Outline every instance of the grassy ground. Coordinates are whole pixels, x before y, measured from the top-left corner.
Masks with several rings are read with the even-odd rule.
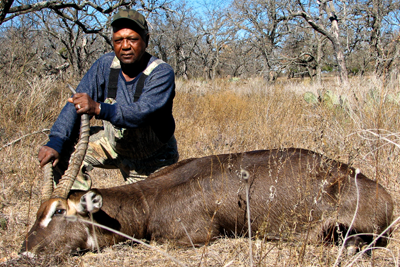
[[[327,80],[321,85],[312,85],[307,80],[293,81],[282,80],[273,85],[257,79],[232,81],[218,80],[213,82],[199,81],[178,82],[174,110],[177,126],[176,133],[181,159],[215,154],[284,147],[297,147],[310,149],[354,166],[372,179],[377,180],[391,193],[395,202],[395,213],[398,217],[399,175],[399,130],[400,126],[398,84],[383,84],[372,78],[354,78],[348,88],[338,87],[334,80]],[[175,262],[156,251],[137,244],[119,244],[105,249],[100,253],[90,253],[77,257],[56,258],[51,255],[38,259],[16,258],[24,237],[34,221],[40,198],[41,171],[38,167],[37,151],[46,141],[48,131],[69,95],[64,83],[43,78],[22,82],[6,82],[0,85],[3,94],[0,103],[0,261],[5,265],[18,265],[113,266],[177,266]],[[312,246],[294,242],[275,242],[253,241],[253,262],[255,266],[329,266],[335,264],[338,253],[337,247]],[[223,237],[215,243],[199,248],[183,248],[170,244],[152,244],[188,266],[249,266],[249,241],[243,238],[231,239]],[[375,250],[371,258],[364,256],[356,260],[358,266],[398,266],[400,245],[396,238],[399,232],[395,229],[393,238],[386,250]],[[94,187],[110,187],[124,182],[117,170],[93,170]],[[303,99],[306,92],[320,93],[323,101],[316,104],[308,103]],[[354,258],[343,257],[342,266],[349,264]]]

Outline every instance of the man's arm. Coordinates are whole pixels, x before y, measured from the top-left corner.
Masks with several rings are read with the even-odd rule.
[[[98,115],[100,112],[100,107],[99,109],[100,104],[91,99],[88,94],[84,93],[77,93],[67,100],[74,105],[77,113],[80,114]],[[60,154],[54,149],[48,146],[42,146],[39,151],[38,157],[40,164],[41,168],[49,162],[53,160],[53,167],[58,163]]]
[[[49,142],[39,150],[39,156],[40,166],[44,166],[49,161],[53,160],[53,165],[57,164],[59,155],[61,154],[64,144],[78,136],[80,121],[80,116],[77,114],[87,113],[93,115],[97,112],[99,112],[99,105],[96,101],[102,100],[104,92],[100,89],[105,87],[104,86],[105,81],[103,72],[108,69],[114,55],[107,55],[109,58],[104,57],[94,63],[90,69],[85,75],[77,88],[78,93],[71,97],[72,103],[68,102],[61,111],[56,121],[53,125],[49,137]],[[77,107],[82,107],[77,110]]]
[[[169,65],[164,63],[155,68],[146,80],[142,93],[138,101],[133,103],[128,103],[123,101],[118,94],[125,95],[130,94],[133,98],[133,92],[121,92],[117,94],[117,102],[113,105],[101,103],[101,110],[99,115],[97,118],[109,121],[114,125],[118,127],[129,128],[136,128],[148,123],[152,120],[153,115],[162,110],[166,113],[172,114],[172,104],[175,93],[175,79],[173,70]],[[120,92],[120,84],[118,89]]]

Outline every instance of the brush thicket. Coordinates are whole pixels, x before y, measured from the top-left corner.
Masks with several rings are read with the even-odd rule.
[[[339,87],[334,80],[325,80],[322,85],[311,84],[306,80],[295,81],[279,80],[274,84],[269,84],[261,79],[254,79],[231,81],[222,79],[208,82],[199,80],[177,81],[177,93],[174,103],[174,114],[177,124],[176,133],[181,159],[217,154],[284,147],[298,147],[312,150],[357,167],[370,178],[378,181],[388,189],[397,204],[399,188],[399,143],[397,131],[400,127],[399,113],[400,105],[395,86],[386,86],[375,79],[363,78],[354,78],[348,88]],[[38,148],[47,141],[47,133],[70,94],[65,83],[47,78],[21,79],[9,77],[7,81],[1,84],[2,96],[0,100],[0,233],[0,259],[4,260],[17,255],[23,239],[33,222],[40,202],[41,172],[38,166],[37,156]],[[89,253],[79,257],[53,258],[48,255],[45,259],[10,261],[6,265],[54,265],[58,264],[86,266],[135,265],[147,266],[174,265],[169,259],[142,246],[118,244],[95,254]],[[267,242],[259,240],[253,242],[253,263],[257,266],[273,266],[277,265],[296,266],[333,265],[338,247],[308,246],[292,242]],[[247,266],[249,253],[248,242],[244,239],[230,239],[222,238],[207,246],[194,249],[177,247],[173,244],[154,244],[187,265],[210,266]],[[387,250],[376,250],[372,257],[359,260],[361,266],[369,266],[373,261],[377,266],[394,265],[398,259],[397,251],[400,247],[395,239],[389,245]],[[125,183],[118,171],[94,169],[91,174],[95,187],[110,187]],[[315,102],[307,102],[304,97],[307,91],[321,98]],[[327,94],[331,96],[331,100],[323,97]],[[79,81],[67,81],[76,85]],[[398,235],[395,229],[394,238]]]

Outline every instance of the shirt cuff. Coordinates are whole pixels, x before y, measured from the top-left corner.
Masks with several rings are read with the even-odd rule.
[[[116,110],[116,105],[106,103],[102,102],[101,105],[100,114],[96,116],[96,119],[106,120],[109,121],[115,116]]]
[[[61,154],[62,149],[64,141],[61,138],[57,137],[50,137],[50,139],[48,143],[45,145],[47,146],[54,149],[55,150],[60,154]]]

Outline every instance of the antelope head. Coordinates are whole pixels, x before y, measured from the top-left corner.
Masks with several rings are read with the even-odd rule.
[[[84,249],[93,247],[90,241],[90,235],[88,227],[79,222],[74,222],[66,219],[66,215],[78,215],[87,216],[88,212],[94,212],[101,208],[102,202],[101,196],[93,191],[83,192],[83,191],[70,194],[71,188],[81,167],[87,149],[89,138],[89,117],[86,113],[81,116],[81,123],[80,136],[74,152],[71,156],[68,168],[55,189],[52,188],[54,184],[53,179],[52,162],[44,166],[44,182],[42,192],[41,205],[37,213],[36,221],[27,236],[22,246],[21,252],[37,253],[42,250],[50,249],[66,251],[70,247],[78,247]],[[90,205],[86,205],[89,201]]]

